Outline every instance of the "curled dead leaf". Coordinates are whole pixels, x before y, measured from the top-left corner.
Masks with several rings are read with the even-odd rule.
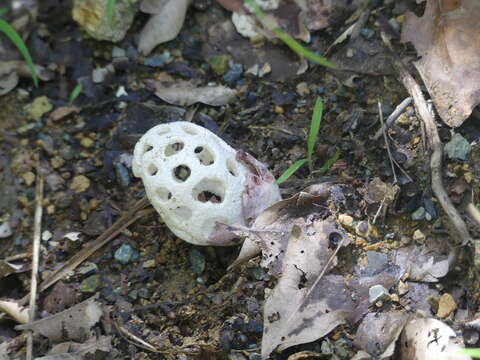
[[[412,42],[421,58],[414,63],[418,70],[434,102],[440,116],[444,122],[450,126],[457,127],[461,125],[471,113],[474,107],[480,103],[480,66],[478,59],[480,52],[480,23],[477,16],[480,11],[480,3],[476,0],[449,0],[445,1],[429,0],[423,16],[419,18],[412,13],[407,13],[402,30],[402,42]]]

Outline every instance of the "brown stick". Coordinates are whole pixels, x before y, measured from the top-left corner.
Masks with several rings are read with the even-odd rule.
[[[43,201],[43,179],[39,172],[39,161],[37,156],[37,171],[35,195],[35,205],[36,203],[34,219],[32,261],[30,294],[29,305],[29,322],[35,321],[36,309],[36,303],[38,279],[38,274],[40,251],[41,229],[41,224],[43,209],[42,205]],[[32,331],[28,330],[27,335],[26,360],[31,360],[33,356],[33,335]]]
[[[150,204],[146,197],[144,197],[137,202],[109,228],[96,239],[89,244],[89,246],[84,248],[73,256],[60,268],[54,272],[40,284],[40,291],[43,291],[51,286],[64,277],[68,273],[75,269],[80,264],[91,255],[115,237],[127,227],[140,218],[151,212],[150,210],[141,211]],[[26,298],[20,299],[20,304],[25,304]]]
[[[443,146],[438,134],[437,128],[432,114],[428,109],[427,104],[420,87],[408,71],[406,67],[398,57],[392,56],[393,60],[393,64],[399,75],[401,81],[413,99],[417,112],[420,116],[425,126],[429,146],[432,152],[430,160],[431,176],[431,183],[433,192],[437,198],[442,208],[448,217],[459,238],[454,240],[458,244],[464,245],[474,243],[465,223],[454,206],[444,188],[441,171],[442,167]],[[385,44],[394,56],[394,51],[389,39],[382,32],[382,39]]]

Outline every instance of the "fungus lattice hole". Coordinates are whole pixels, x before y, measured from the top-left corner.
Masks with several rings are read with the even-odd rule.
[[[213,152],[207,147],[203,146],[199,146],[194,149],[194,151],[197,157],[202,165],[209,165],[213,164],[215,160],[214,157]]]
[[[144,153],[151,151],[153,148],[153,146],[149,144],[145,144],[144,147]]]
[[[193,135],[197,135],[197,130],[192,127],[191,127],[187,125],[183,127],[183,130],[188,134]]]
[[[233,161],[229,159],[227,159],[227,168],[229,172],[232,176],[237,176],[238,174],[236,167]]]
[[[192,212],[188,207],[184,206],[180,206],[172,210],[173,214],[175,214],[175,215],[183,220],[187,220],[191,218],[192,216]]]
[[[154,164],[149,164],[147,168],[148,174],[151,176],[155,176],[157,174],[158,170],[157,166]]]
[[[166,146],[165,151],[165,156],[170,156],[174,155],[179,152],[184,148],[184,143],[177,141],[174,142]]]
[[[340,233],[336,232],[333,232],[329,234],[329,248],[337,248],[340,243],[342,239],[342,235]]]
[[[160,187],[156,189],[156,192],[161,201],[167,201],[171,199],[172,197],[172,193],[165,188],[164,187]]]
[[[224,199],[225,195],[225,187],[223,182],[217,179],[202,179],[193,189],[193,195],[194,199],[203,203],[208,203],[206,202],[215,203],[222,203]]]
[[[176,167],[175,167],[173,171],[174,179],[179,182],[183,182],[187,180],[190,176],[191,175],[191,171],[189,167],[185,165],[180,165]]]

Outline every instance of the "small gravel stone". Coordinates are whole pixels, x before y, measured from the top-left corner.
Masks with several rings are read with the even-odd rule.
[[[10,224],[8,221],[5,222],[1,224],[0,225],[0,238],[5,238],[11,236],[13,232],[12,231]]]
[[[94,275],[90,276],[82,281],[79,288],[81,292],[86,293],[95,293],[100,283],[100,277],[99,273]]]
[[[94,141],[91,139],[87,137],[85,137],[80,140],[80,144],[84,147],[89,148],[93,146],[94,145]]]
[[[29,117],[32,119],[37,121],[41,119],[43,115],[44,114],[52,110],[53,106],[50,104],[49,99],[45,96],[40,96],[42,97],[37,97],[32,103],[27,106],[26,111]]]
[[[148,299],[150,297],[150,293],[148,289],[146,288],[141,288],[139,289],[138,290],[138,296],[141,298]]]
[[[359,351],[350,359],[353,360],[368,360],[372,359],[371,355],[364,351]]]
[[[414,231],[413,236],[413,240],[418,243],[421,244],[423,244],[425,240],[426,237],[425,236],[421,230],[418,229]]]
[[[438,310],[436,314],[438,318],[443,319],[447,317],[457,309],[457,305],[452,295],[448,293],[444,293],[441,297],[438,304]]]
[[[22,178],[23,178],[27,186],[31,186],[34,183],[35,179],[35,174],[32,172],[30,171],[23,174],[22,173]]]
[[[145,261],[142,266],[144,267],[142,268],[154,268],[156,265],[156,263],[154,259],[150,259],[150,260]]]
[[[267,62],[268,63],[264,63],[262,67],[259,69],[258,73],[258,77],[261,78],[270,73],[271,71],[271,67],[269,63]]]
[[[234,87],[238,84],[237,83],[241,78],[243,74],[243,66],[240,64],[232,64],[229,69],[227,73],[224,74],[223,78],[224,82],[228,84],[229,86]]]
[[[170,52],[168,51],[164,51],[163,53],[157,56],[150,57],[144,60],[144,65],[152,67],[162,67],[168,63],[171,62],[172,58]]]
[[[65,161],[62,157],[58,156],[54,156],[50,161],[51,164],[54,169],[60,168],[60,167],[64,165]]]
[[[126,264],[133,260],[134,260],[136,254],[135,251],[128,243],[124,243],[115,253],[114,256],[115,260],[122,264]]]
[[[215,73],[218,75],[222,76],[226,73],[228,68],[228,64],[231,59],[231,56],[227,55],[217,55],[210,57],[207,61],[207,62]]]
[[[131,299],[136,300],[138,296],[138,291],[136,290],[132,290],[128,295]]]
[[[387,289],[381,285],[375,285],[369,288],[369,302],[372,304],[377,302],[378,301],[385,301],[391,298]]]
[[[192,271],[197,275],[201,275],[204,271],[205,270],[206,262],[205,257],[201,251],[196,248],[192,248],[189,253],[189,259],[191,266]]]
[[[425,219],[426,215],[426,211],[424,207],[419,207],[418,209],[413,212],[411,216],[412,220],[420,221]]]
[[[398,286],[398,292],[400,296],[401,296],[407,293],[409,290],[408,284],[402,281],[399,281]]]
[[[97,68],[92,71],[92,81],[97,84],[100,83],[102,83],[105,79],[109,72],[110,71],[106,68]]]
[[[41,238],[43,241],[47,241],[51,239],[53,235],[49,230],[46,230],[42,233]]]
[[[445,150],[449,158],[453,160],[467,161],[471,150],[471,146],[467,140],[460,134],[456,133],[452,138],[445,146]]]
[[[129,173],[127,169],[123,164],[119,162],[115,162],[114,165],[115,173],[118,184],[123,188],[127,188],[130,184],[130,178]]]
[[[112,58],[123,58],[127,56],[126,51],[125,49],[115,46],[112,49]]]
[[[90,186],[90,180],[85,176],[83,175],[79,175],[74,177],[71,183],[69,188],[75,192],[76,193],[80,193],[87,190]]]
[[[340,224],[348,230],[352,230],[353,229],[354,221],[353,217],[349,216],[351,215],[344,214],[340,214],[338,217],[338,220]]]
[[[310,92],[310,90],[307,83],[306,82],[302,82],[298,84],[297,83],[296,89],[297,93],[302,97],[308,95]]]
[[[375,35],[375,31],[371,29],[366,28],[362,28],[360,32],[361,36],[368,40],[372,40]]]
[[[254,267],[248,269],[248,273],[252,276],[252,278],[258,281],[260,281],[264,279],[265,278],[265,274],[264,270],[260,267]]]

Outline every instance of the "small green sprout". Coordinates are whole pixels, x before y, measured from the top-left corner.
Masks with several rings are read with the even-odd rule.
[[[107,4],[106,11],[107,21],[109,25],[111,25],[113,21],[113,12],[116,4],[116,0],[107,0]]]
[[[73,90],[72,91],[69,97],[69,102],[71,105],[80,94],[83,89],[83,85],[81,83],[77,83],[77,84]]]
[[[298,55],[318,64],[330,68],[335,69],[336,65],[325,58],[318,55],[303,46],[287,33],[278,26],[268,23],[265,19],[266,15],[254,0],[244,0],[244,2],[248,4],[257,18],[258,18],[263,25],[271,31],[283,42],[293,51],[298,54]]]
[[[464,348],[466,349],[461,349],[458,354],[470,356],[474,358],[480,358],[480,348]]]
[[[0,18],[0,32],[3,32],[17,48],[20,52],[24,58],[27,65],[30,70],[33,82],[36,88],[38,86],[38,78],[36,70],[34,66],[32,58],[27,47],[22,39],[18,33],[9,23],[4,20]],[[3,8],[0,11],[0,16],[4,15],[8,10]]]
[[[276,181],[277,184],[281,184],[297,171],[300,167],[307,163],[309,164],[310,173],[324,173],[330,169],[333,164],[337,161],[340,156],[340,151],[338,148],[335,154],[327,160],[321,168],[314,171],[313,168],[314,163],[313,158],[314,149],[316,144],[323,114],[323,103],[320,97],[317,97],[315,104],[310,126],[307,143],[307,158],[301,159],[292,164]]]

